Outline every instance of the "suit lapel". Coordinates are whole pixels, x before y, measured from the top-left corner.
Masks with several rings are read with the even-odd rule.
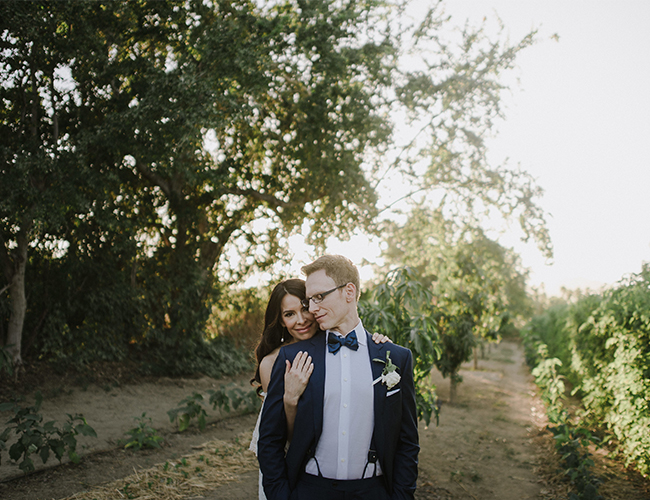
[[[311,338],[312,348],[312,356],[314,367],[310,380],[310,387],[314,416],[314,427],[316,440],[317,442],[322,432],[323,422],[323,413],[325,380],[325,359],[326,351],[325,346],[324,331]]]
[[[385,364],[374,361],[372,359],[379,359],[384,360],[386,351],[385,344],[375,344],[370,335],[366,331],[368,349],[370,360],[373,379],[373,382],[380,378]],[[375,435],[377,438],[377,431],[380,431],[380,435],[382,434],[380,429],[386,396],[385,386],[379,381],[373,385],[374,395],[374,407]]]

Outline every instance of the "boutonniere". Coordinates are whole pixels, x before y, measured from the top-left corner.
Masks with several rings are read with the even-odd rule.
[[[373,361],[382,363],[385,365],[381,375],[381,380],[383,384],[385,384],[388,390],[392,389],[401,379],[401,376],[397,373],[398,367],[391,362],[390,355],[390,351],[387,351],[386,356],[386,361],[378,358],[373,359]]]

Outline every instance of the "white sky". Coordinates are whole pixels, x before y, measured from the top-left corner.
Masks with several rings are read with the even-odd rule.
[[[448,2],[447,11],[455,18],[479,18],[496,10],[514,41],[532,27],[539,27],[540,43],[523,51],[518,59],[520,90],[507,97],[507,115],[490,147],[495,159],[507,157],[534,176],[545,191],[541,204],[552,216],[548,221],[555,252],[554,265],[546,266],[542,256],[534,248],[508,242],[523,255],[524,265],[531,268],[531,285],[544,283],[548,293],[556,294],[562,285],[571,288],[613,284],[626,274],[640,271],[642,262],[650,260],[650,50],[650,0],[539,1],[535,0],[458,0]],[[553,33],[559,34],[559,43],[549,39]]]
[[[514,247],[522,256],[524,265],[531,270],[530,285],[544,284],[547,294],[558,294],[561,287],[594,289],[617,282],[626,274],[640,271],[642,262],[650,259],[650,0],[448,0],[446,10],[455,24],[462,25],[467,18],[476,25],[484,16],[493,17],[495,13],[501,18],[513,43],[534,28],[539,28],[539,43],[521,52],[517,60],[518,68],[506,81],[514,91],[505,97],[506,121],[498,124],[497,137],[489,142],[490,156],[499,164],[507,157],[511,166],[517,165],[532,174],[546,193],[539,203],[550,215],[548,222],[555,253],[552,265],[548,264],[533,244],[525,245],[509,235],[499,239],[503,245]],[[327,251],[347,255],[359,265],[364,258],[373,261],[380,250],[362,237],[343,243],[332,242]],[[312,259],[297,240],[291,244],[297,255],[291,271],[298,277],[300,265]],[[362,278],[370,277],[368,268],[362,268]],[[553,34],[559,35],[559,41],[551,40]]]

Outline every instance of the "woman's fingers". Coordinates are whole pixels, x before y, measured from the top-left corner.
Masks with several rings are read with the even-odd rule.
[[[293,364],[293,370],[297,372],[305,372],[312,363],[312,359],[310,355],[306,352],[301,351],[295,356]]]
[[[378,333],[373,333],[372,338],[373,341],[378,344],[379,343],[384,343],[388,342],[392,343],[392,340],[388,337],[382,334]]]

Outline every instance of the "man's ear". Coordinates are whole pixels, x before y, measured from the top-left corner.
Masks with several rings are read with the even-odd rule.
[[[356,286],[352,283],[351,282],[346,285],[345,289],[346,295],[346,301],[349,302],[356,300],[357,293]]]

